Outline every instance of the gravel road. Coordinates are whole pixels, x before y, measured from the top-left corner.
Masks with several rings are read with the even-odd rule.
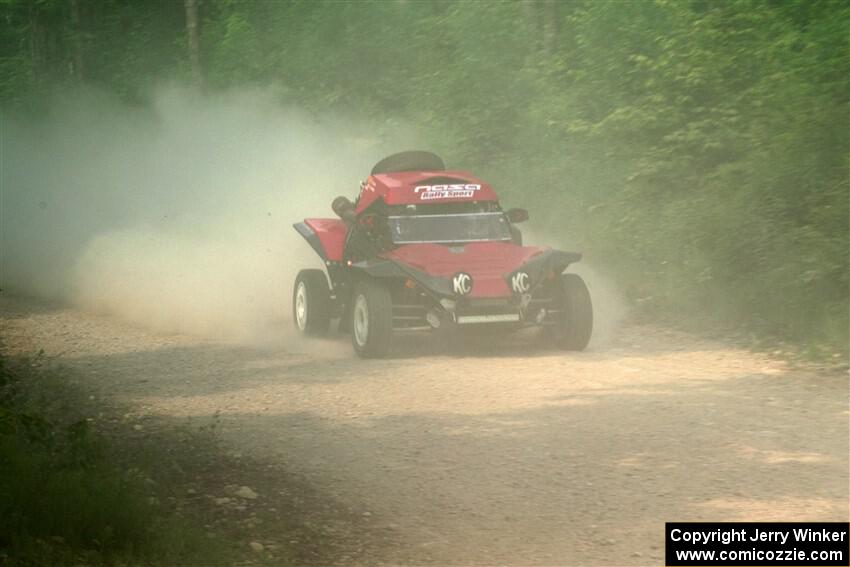
[[[56,306],[2,296],[0,302],[3,348],[12,353],[39,350],[80,372],[94,397],[129,408],[138,419],[218,418],[229,457],[248,460],[256,470],[235,484],[250,486],[261,502],[288,491],[287,477],[307,478],[312,495],[346,511],[335,520],[340,531],[355,523],[359,539],[374,541],[324,560],[341,564],[448,565],[662,565],[664,521],[801,520],[848,521],[848,374],[794,369],[778,359],[652,326],[623,325],[606,344],[583,353],[565,353],[537,348],[530,336],[439,352],[429,340],[403,340],[390,360],[355,360],[346,338],[307,342],[288,341],[282,329],[271,330],[267,346],[232,345],[184,335],[158,334],[114,320]],[[275,524],[265,521],[265,537],[273,538]],[[277,467],[287,470],[287,475],[268,474]]]

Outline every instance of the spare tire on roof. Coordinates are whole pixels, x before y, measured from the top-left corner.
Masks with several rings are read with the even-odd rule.
[[[372,169],[371,174],[375,174],[406,171],[445,171],[445,165],[442,159],[438,156],[430,152],[424,151],[406,151],[391,155],[379,161]]]

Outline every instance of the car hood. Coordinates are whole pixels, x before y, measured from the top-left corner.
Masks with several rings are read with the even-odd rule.
[[[469,297],[506,297],[512,294],[508,281],[509,275],[530,261],[551,250],[545,247],[527,247],[505,242],[476,242],[455,246],[449,246],[437,244],[414,244],[401,246],[380,256],[386,259],[405,265],[436,278],[451,278],[460,271],[471,276],[473,283]]]

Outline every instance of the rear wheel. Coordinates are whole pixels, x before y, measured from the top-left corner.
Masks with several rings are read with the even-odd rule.
[[[389,290],[375,281],[364,280],[358,284],[353,295],[352,300],[350,328],[353,346],[357,354],[363,358],[379,358],[384,356],[389,349],[392,335],[392,300]]]
[[[307,269],[299,272],[296,278],[293,293],[293,320],[296,328],[305,335],[320,336],[327,334],[330,321],[330,293],[326,276],[321,270]]]
[[[558,346],[566,350],[580,351],[585,349],[590,341],[593,325],[593,313],[590,295],[586,285],[581,277],[575,274],[561,274],[560,283],[555,292],[555,304],[560,312],[552,334]]]

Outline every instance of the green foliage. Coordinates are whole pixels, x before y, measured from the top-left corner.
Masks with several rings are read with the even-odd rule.
[[[509,202],[530,208],[539,228],[566,235],[584,250],[589,261],[607,267],[648,312],[703,319],[801,341],[848,342],[848,210],[848,122],[850,5],[839,0],[688,0],[516,2],[328,1],[292,0],[277,2],[213,0],[201,4],[201,60],[211,89],[265,84],[278,88],[283,100],[319,114],[352,115],[373,120],[376,137],[400,124],[413,124],[422,140],[456,166],[477,170],[494,182]],[[67,2],[6,0],[0,32],[0,98],[16,105],[54,84],[71,81],[66,69],[80,33],[86,61],[86,80],[137,98],[152,81],[188,74],[183,10],[180,4],[111,0],[83,10],[80,30],[70,24]]]
[[[189,525],[172,517],[147,500],[141,475],[121,470],[110,462],[102,440],[90,430],[88,421],[77,416],[54,397],[68,394],[57,371],[49,367],[40,357],[15,361],[0,356],[0,561],[13,565],[99,565],[132,564],[167,565],[222,564],[226,559],[215,554],[218,547]]]

